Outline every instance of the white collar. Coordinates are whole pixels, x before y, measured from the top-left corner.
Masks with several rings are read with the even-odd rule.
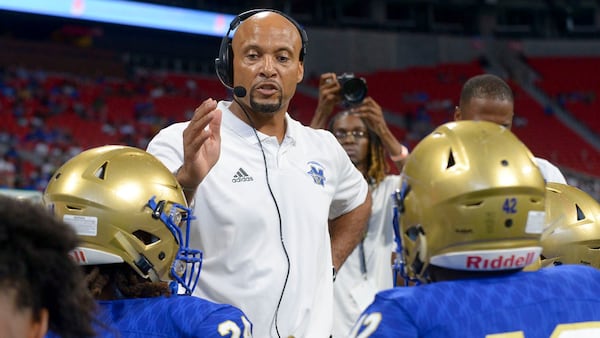
[[[242,120],[231,111],[230,108],[232,101],[219,101],[217,106],[222,112],[222,127],[228,128],[251,144],[255,144],[258,143],[254,130],[249,124]],[[293,136],[297,135],[298,122],[292,119],[286,111],[285,115],[286,125],[286,132],[283,143],[288,143],[295,144],[296,137]],[[270,136],[256,130],[261,142],[265,142]]]

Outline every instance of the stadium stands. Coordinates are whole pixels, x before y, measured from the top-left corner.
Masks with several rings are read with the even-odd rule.
[[[134,36],[124,27],[100,27],[101,35],[94,35],[86,47],[55,40],[56,33],[66,23],[48,19],[43,32],[34,25],[39,18],[5,14],[6,24],[0,25],[5,33],[0,39],[4,51],[0,57],[0,109],[3,119],[0,129],[0,174],[11,170],[10,180],[1,180],[0,184],[15,188],[43,189],[48,176],[56,166],[84,149],[109,143],[126,144],[144,148],[151,137],[161,128],[170,123],[188,119],[198,103],[206,97],[226,98],[230,95],[211,72],[206,74],[186,73],[177,69],[175,60],[163,61],[164,54],[156,55],[150,64],[159,68],[134,67],[124,61],[138,59],[138,55],[125,55],[122,50],[110,50],[111,42],[119,41],[121,46]],[[367,79],[369,92],[383,107],[391,129],[397,137],[411,148],[434,127],[451,119],[464,79],[489,70],[482,57],[486,42],[485,38],[447,39],[432,40],[431,33],[395,40],[386,34],[381,37],[387,46],[394,40],[400,47],[385,50],[399,67],[384,67],[370,71],[348,69]],[[564,124],[549,107],[537,101],[510,78],[510,72],[504,68],[504,75],[516,93],[516,113],[514,131],[534,153],[555,163],[571,177],[570,182],[589,186],[600,197],[600,152],[583,138],[580,131]],[[592,71],[600,67],[600,57],[554,56],[523,57],[529,66],[539,74],[535,84],[578,120],[586,124],[596,135],[600,135],[599,100],[600,82]],[[293,98],[289,113],[305,124],[309,123],[317,103],[317,77],[307,68],[305,79]],[[167,43],[158,39],[162,36],[173,40],[174,34],[155,35],[148,31],[144,46],[153,45],[156,52],[166,51]],[[199,69],[208,72],[207,61],[186,49],[175,49],[170,54],[185,54],[188,59],[198,58]],[[200,39],[199,48],[214,61],[213,50],[220,41]],[[185,35],[177,46],[195,42],[198,37]],[[318,47],[313,38],[308,57],[313,57]],[[351,48],[362,45],[355,41],[360,35],[353,32]],[[331,48],[347,47],[343,38]],[[348,54],[348,59],[356,63],[365,60]],[[419,37],[426,38],[422,46],[417,46]],[[28,35],[31,39],[17,39],[21,34]],[[14,25],[20,30],[8,33]],[[311,59],[309,63],[316,64],[319,60]],[[144,50],[151,59],[150,50]]]

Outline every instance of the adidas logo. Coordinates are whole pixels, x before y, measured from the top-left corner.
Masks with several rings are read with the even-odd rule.
[[[239,168],[236,174],[233,176],[232,181],[234,183],[242,182],[253,181],[253,178],[247,174],[243,168]]]

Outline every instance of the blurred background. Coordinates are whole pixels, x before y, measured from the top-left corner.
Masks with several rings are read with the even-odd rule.
[[[42,191],[55,169],[74,155],[88,148],[106,144],[124,144],[143,148],[158,130],[171,123],[187,120],[197,105],[206,98],[225,99],[230,95],[215,77],[214,62],[222,38],[235,15],[252,8],[275,8],[292,16],[307,30],[309,39],[305,65],[306,75],[291,104],[289,113],[307,125],[317,105],[318,77],[322,72],[353,73],[366,79],[369,92],[384,108],[387,122],[400,141],[411,148],[438,125],[451,120],[464,81],[475,74],[492,73],[504,78],[515,91],[515,117],[513,130],[536,156],[548,159],[562,170],[570,183],[600,199],[600,0],[458,0],[438,1],[380,0],[368,1],[282,0],[260,1],[238,0],[193,1],[175,0],[133,1],[111,0],[0,0],[0,188]]]

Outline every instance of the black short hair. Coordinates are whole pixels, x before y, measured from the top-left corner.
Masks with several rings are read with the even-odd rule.
[[[484,74],[478,75],[472,77],[465,82],[462,88],[460,96],[460,105],[462,105],[474,98],[482,98],[500,100],[508,100],[514,103],[514,98],[512,90],[508,84],[498,76],[491,74]]]
[[[58,220],[39,204],[0,195],[0,292],[15,292],[15,305],[17,309],[31,309],[34,320],[39,320],[42,309],[47,309],[49,314],[49,329],[64,338],[77,337],[94,337],[93,324],[95,301],[87,288],[82,269],[69,257],[69,252],[77,246],[78,238],[74,230],[69,226]]]

